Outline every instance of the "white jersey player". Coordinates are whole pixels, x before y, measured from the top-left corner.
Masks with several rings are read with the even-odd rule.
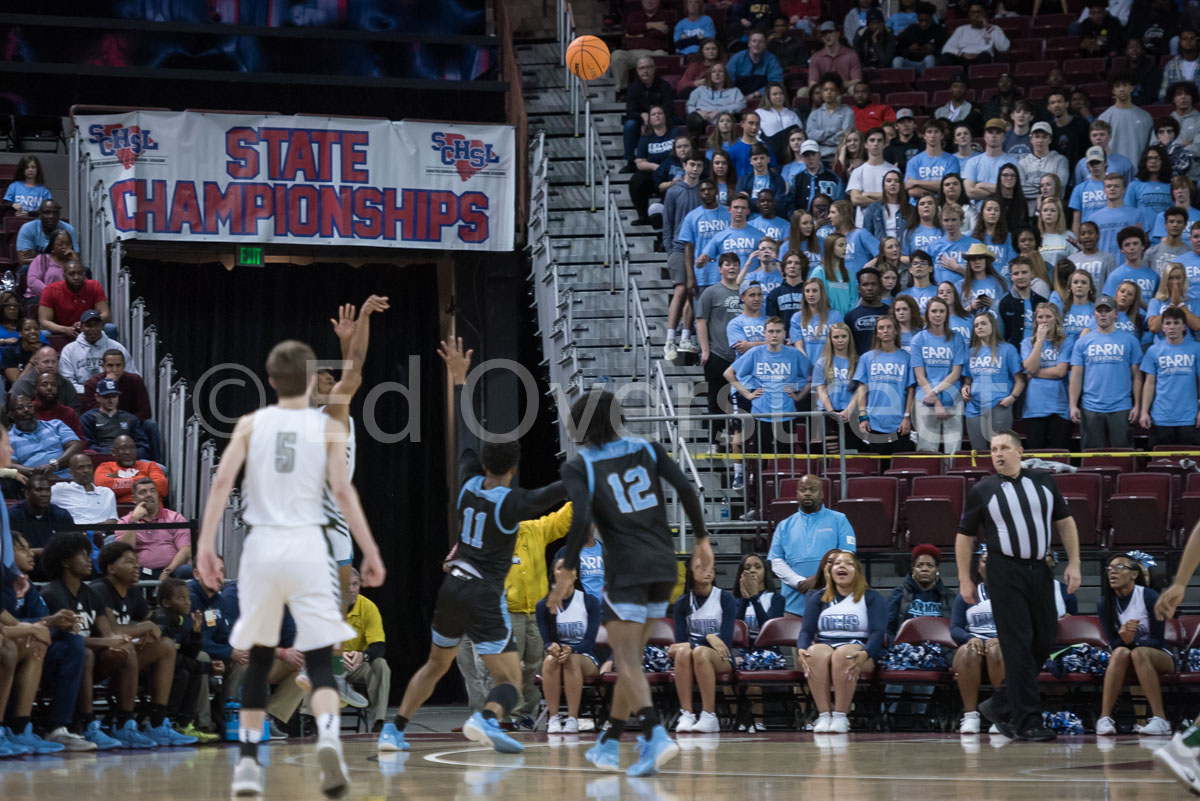
[[[311,347],[291,339],[274,346],[267,360],[267,373],[280,402],[240,419],[218,468],[203,514],[196,563],[202,577],[220,576],[214,538],[229,494],[244,463],[247,535],[239,567],[240,616],[229,637],[233,648],[250,652],[239,719],[241,758],[234,770],[233,793],[241,797],[263,794],[263,770],[257,761],[257,748],[262,736],[268,682],[285,606],[289,607],[297,623],[295,647],[304,652],[307,672],[314,688],[310,702],[318,725],[316,752],[321,772],[321,791],[333,798],[347,791],[349,779],[339,738],[339,701],[332,669],[332,648],[355,634],[343,619],[337,569],[327,542],[321,498],[326,481],[363,555],[361,574],[364,586],[380,586],[386,574],[357,494],[350,482],[344,457],[347,433],[345,425],[308,406],[316,378],[309,373],[316,360]]]

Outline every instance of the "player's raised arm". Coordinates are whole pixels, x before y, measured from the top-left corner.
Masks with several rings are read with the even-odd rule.
[[[472,476],[484,474],[484,469],[479,458],[479,443],[475,432],[467,425],[463,411],[464,401],[462,391],[470,367],[473,350],[463,350],[462,337],[443,340],[438,350],[438,354],[446,365],[448,373],[453,385],[455,417],[455,428],[459,454],[458,459],[458,486],[462,487]]]
[[[390,309],[387,297],[372,295],[366,299],[358,315],[353,304],[344,304],[339,309],[339,318],[330,320],[340,343],[341,355],[344,363],[339,380],[329,394],[326,412],[331,416],[344,422],[349,418],[349,403],[362,384],[362,369],[368,350],[370,327],[370,314]]]
[[[370,587],[381,586],[387,573],[362,508],[358,493],[350,481],[348,466],[344,457],[348,433],[346,426],[338,420],[328,419],[326,423],[326,469],[330,490],[345,518],[355,541],[363,553],[361,575],[363,586]]]
[[[241,417],[235,427],[232,437],[221,458],[203,512],[197,546],[196,564],[200,572],[200,581],[206,581],[221,574],[215,546],[216,532],[224,513],[226,503],[247,456],[249,440],[253,427],[253,415]],[[207,587],[211,590],[221,590],[219,585]]]

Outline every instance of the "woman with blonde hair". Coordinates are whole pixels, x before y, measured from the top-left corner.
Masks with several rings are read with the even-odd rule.
[[[831,308],[825,282],[810,272],[809,278],[805,280],[802,290],[803,299],[801,309],[793,315],[790,322],[788,339],[806,353],[811,364],[815,364],[816,358],[826,345],[828,334],[832,326],[843,321],[842,312]]]
[[[706,144],[707,149],[706,154],[707,158],[711,162],[715,153],[720,152],[727,152],[729,147],[738,141],[736,114],[728,112],[722,112],[717,116]],[[706,70],[705,81],[708,82],[708,74]]]
[[[843,180],[847,179],[852,171],[867,160],[864,145],[863,135],[853,128],[849,128],[844,133],[837,149],[832,168]]]
[[[1013,406],[1024,391],[1026,382],[1018,352],[1014,346],[1000,339],[995,319],[986,313],[974,317],[972,338],[965,363],[962,394],[965,400],[965,421],[969,439],[974,450],[982,452],[990,450],[991,435],[998,431],[1012,429]]]
[[[725,64],[718,62],[709,67],[706,76],[705,83],[693,90],[686,101],[687,117],[687,128],[690,134],[697,137],[702,135],[706,127],[722,114],[739,112],[745,107],[746,101],[741,91],[729,83]]]
[[[810,271],[810,279],[818,279],[824,283],[826,293],[831,307],[843,315],[858,304],[856,276],[848,268],[846,256],[847,237],[841,233],[835,232],[827,235],[825,239],[822,261]]]
[[[811,592],[806,602],[803,628],[798,639],[797,666],[805,675],[813,700],[819,712],[813,733],[844,733],[850,730],[848,715],[859,679],[870,674],[882,655],[887,622],[887,607],[883,597],[868,586],[863,568],[852,551],[839,551],[825,570],[825,590],[821,593]]]
[[[1065,210],[1061,199],[1055,197],[1041,198],[1037,214],[1037,227],[1042,239],[1039,251],[1046,264],[1057,264],[1061,259],[1068,258],[1079,250],[1072,242],[1067,233]]]
[[[1155,335],[1155,342],[1165,341],[1165,337],[1162,333],[1162,310],[1173,307],[1179,308],[1184,313],[1188,330],[1193,333],[1200,331],[1200,300],[1188,301],[1189,287],[1186,267],[1177,261],[1169,265],[1154,297],[1150,302],[1147,311],[1146,327]]]
[[[913,337],[911,346],[912,368],[917,389],[913,412],[919,450],[931,452],[944,448],[947,454],[957,451],[962,440],[963,406],[961,391],[962,375],[966,357],[966,341],[949,327],[950,306],[939,298],[931,298],[926,307],[924,329]]]
[[[1086,329],[1094,327],[1094,303],[1096,299],[1096,293],[1094,281],[1090,272],[1077,268],[1071,274],[1068,284],[1068,294],[1055,305],[1061,310],[1061,326],[1068,336],[1078,337]]]
[[[846,239],[846,266],[855,275],[878,252],[880,245],[879,240],[868,230],[855,226],[855,209],[849,200],[843,199],[834,202],[830,208],[829,219],[833,230],[843,235]],[[857,296],[853,303],[857,305]]]
[[[889,314],[876,319],[871,350],[861,355],[855,369],[854,380],[858,385],[851,405],[845,410],[848,418],[855,421],[854,410],[857,410],[857,421],[852,426],[866,448],[875,453],[886,454],[913,450],[910,438],[914,383],[909,354],[899,348],[900,340],[895,321]]]
[[[807,257],[808,263],[820,262],[822,258],[822,244],[817,235],[817,225],[813,214],[809,210],[800,209],[792,212],[790,219],[789,237],[783,244],[781,248],[781,258],[793,252],[803,252]]]
[[[830,418],[826,418],[826,436],[837,436],[839,426],[845,430],[845,441],[848,445],[854,442],[847,427],[850,421],[851,405],[854,397],[851,386],[858,360],[850,328],[844,322],[835,322],[828,326],[828,334],[824,347],[817,358],[813,360],[812,384],[818,400],[817,410],[836,414],[841,421],[837,422]]]

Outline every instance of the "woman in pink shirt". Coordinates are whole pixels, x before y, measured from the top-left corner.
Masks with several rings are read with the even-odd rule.
[[[63,269],[68,262],[77,258],[73,250],[70,233],[63,229],[57,229],[49,237],[46,251],[36,256],[30,264],[26,279],[27,287],[25,296],[35,306],[46,286],[53,282],[63,280]]]

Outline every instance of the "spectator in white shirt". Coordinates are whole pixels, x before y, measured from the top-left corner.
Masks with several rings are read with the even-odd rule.
[[[958,27],[946,42],[942,49],[941,63],[945,65],[968,65],[992,63],[996,52],[1007,52],[1011,45],[1002,29],[989,23],[986,6],[981,0],[972,0],[968,9],[969,24]]]
[[[88,455],[81,453],[71,457],[68,465],[71,481],[55,483],[51,490],[51,500],[53,504],[67,510],[74,521],[79,524],[117,523],[117,507],[114,493],[110,488],[95,485],[92,462]]]
[[[886,134],[881,127],[869,129],[865,138],[865,149],[869,160],[854,169],[850,174],[847,184],[847,192],[850,200],[856,209],[856,226],[861,227],[865,209],[883,198],[882,191],[883,178],[889,172],[898,168],[883,160],[883,151],[886,144]]]

